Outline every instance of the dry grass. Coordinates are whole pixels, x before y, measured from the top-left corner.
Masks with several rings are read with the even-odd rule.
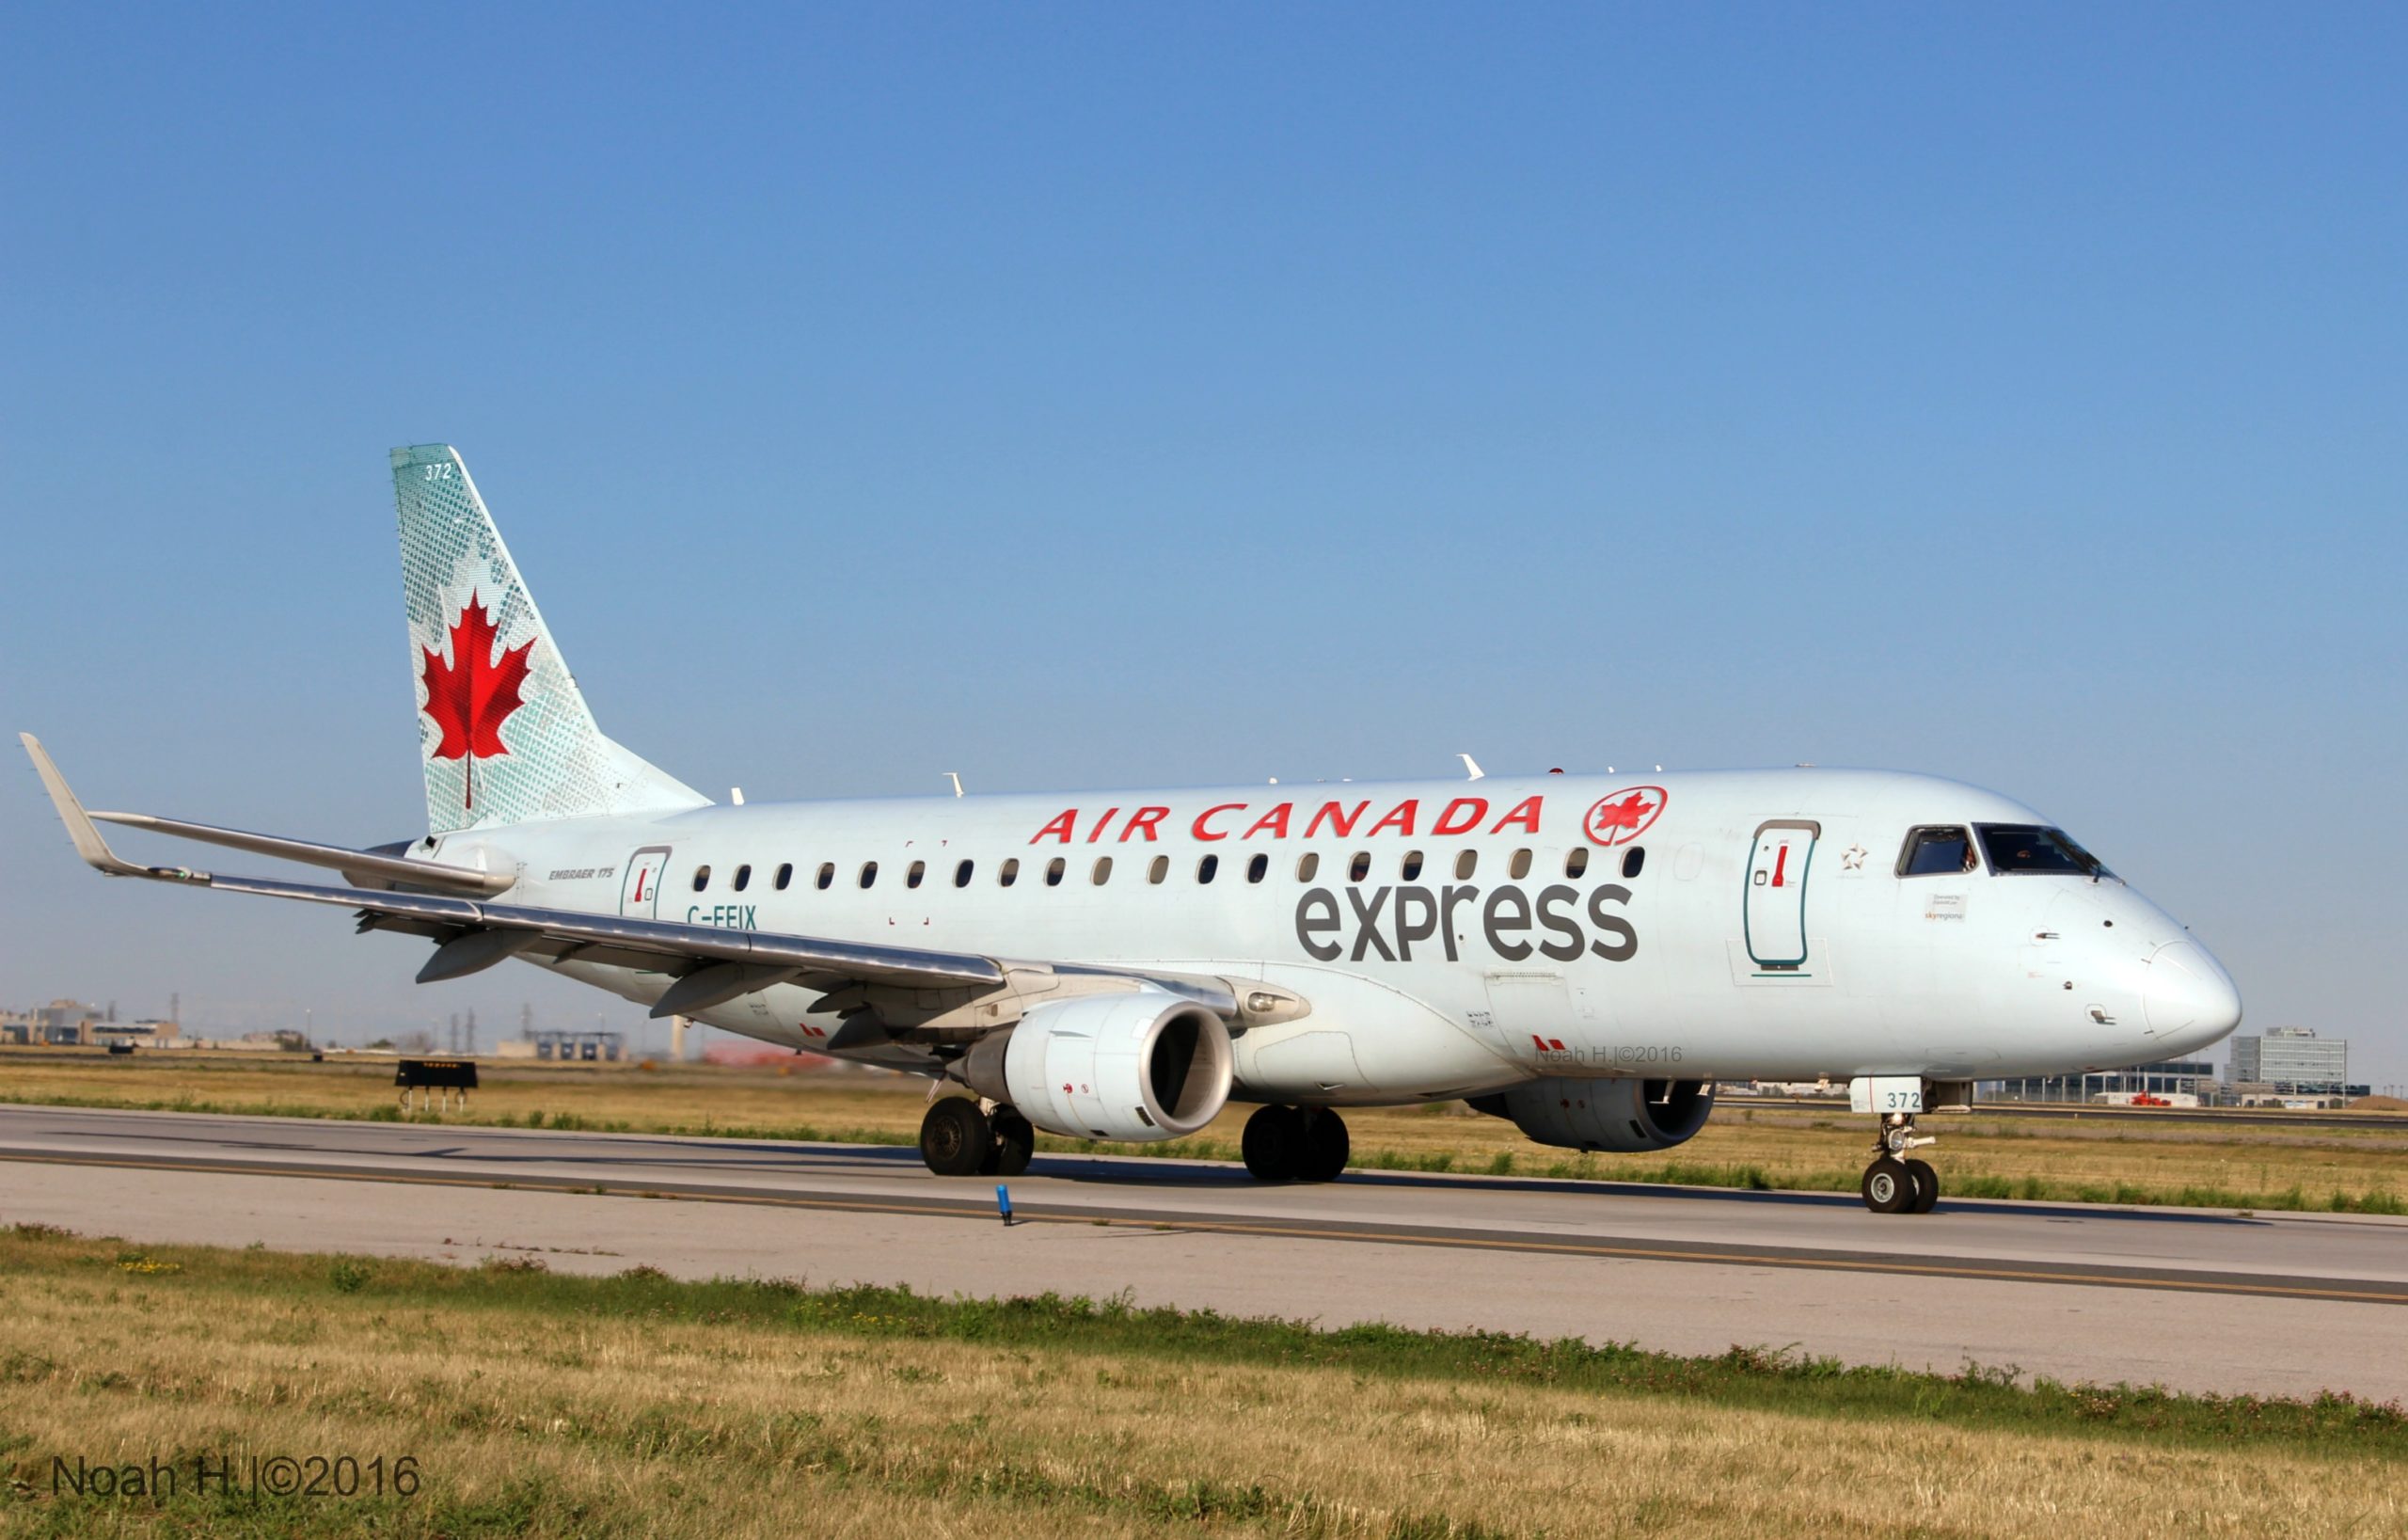
[[[1928,1154],[1956,1196],[2402,1213],[2408,1135],[2335,1115],[2293,1124],[2204,1124],[2116,1114],[2074,1122],[1977,1116],[1926,1119],[1942,1142]],[[916,1137],[926,1084],[915,1079],[694,1066],[642,1069],[487,1065],[466,1122],[905,1144]],[[1783,1189],[1853,1190],[1869,1147],[1869,1122],[1840,1110],[1722,1107],[1695,1140],[1659,1155],[1593,1156],[1533,1146],[1511,1124],[1455,1106],[1350,1111],[1356,1166]],[[226,1056],[41,1056],[0,1053],[0,1100],[341,1118],[393,1117],[389,1062],[230,1061]],[[1150,1148],[1044,1137],[1040,1149],[1235,1158],[1246,1108],[1235,1106],[1196,1138]]]
[[[2130,1535],[2398,1535],[2408,1523],[2395,1437],[2374,1448],[2196,1443],[1951,1426],[1926,1421],[1904,1394],[1886,1422],[1733,1406],[1694,1395],[1623,1393],[1318,1366],[1088,1352],[1071,1344],[888,1337],[866,1316],[832,1330],[746,1316],[559,1308],[562,1290],[607,1291],[607,1280],[501,1279],[472,1301],[426,1265],[177,1249],[149,1257],[54,1236],[0,1236],[13,1345],[0,1349],[0,1424],[19,1487],[5,1527],[24,1534],[347,1533],[370,1525],[393,1535],[1194,1535],[1419,1536],[2060,1535],[2078,1522]],[[414,1455],[426,1482],[414,1499],[170,1503],[52,1496],[51,1457],[134,1463],[193,1452]]]

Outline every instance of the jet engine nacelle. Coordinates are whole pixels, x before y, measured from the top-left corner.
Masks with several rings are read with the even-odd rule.
[[[1227,1026],[1214,1011],[1160,990],[1147,989],[1127,992],[1089,995],[1037,1006],[1011,1027],[978,1040],[957,1071],[965,1084],[984,1097],[1009,1103],[1037,1127],[1061,1135],[1134,1142],[1165,1140],[1196,1134],[1224,1108],[1233,1083],[1233,1055]]]
[[[1557,1147],[1620,1152],[1655,1151],[1679,1144],[1697,1135],[1712,1109],[1714,1091],[1708,1082],[1624,1079],[1581,1079],[1557,1077],[1537,1079],[1467,1103],[1482,1113],[1511,1119],[1533,1142]]]

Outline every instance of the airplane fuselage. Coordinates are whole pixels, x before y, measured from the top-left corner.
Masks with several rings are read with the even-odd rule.
[[[510,903],[895,945],[1263,979],[1310,1002],[1309,1013],[1237,1038],[1237,1095],[1254,1100],[1362,1105],[1470,1094],[1540,1076],[1790,1080],[1904,1074],[1950,1081],[2060,1072],[2175,1057],[2228,1033],[2239,1010],[2230,979],[2178,923],[2115,878],[2004,868],[1978,855],[1982,829],[2048,827],[2030,807],[1952,781],[1903,773],[1804,770],[1543,777],[717,806],[644,819],[586,818],[457,833],[420,851],[426,858],[515,874]],[[769,1042],[824,1053],[841,1024],[819,992],[786,983],[694,1013],[713,1025]],[[1975,848],[1962,869],[1903,875],[1910,832],[1955,829]],[[649,1005],[672,976],[567,960],[543,965]],[[837,1053],[898,1068],[933,1068],[927,1047],[887,1041]]]
[[[88,811],[35,737],[20,737],[80,859],[106,875],[351,909],[363,926],[433,942],[418,977],[440,982],[516,960],[764,1041],[933,1075],[961,1094],[931,1096],[918,1143],[934,1174],[1008,1176],[1028,1168],[1038,1135],[1158,1143],[1201,1132],[1231,1099],[1259,1102],[1239,1140],[1245,1169],[1259,1181],[1333,1181],[1352,1150],[1339,1106],[1460,1098],[1549,1147],[1624,1151],[1667,1149],[1697,1135],[1726,1079],[1849,1081],[1850,1108],[1880,1119],[1860,1193],[1876,1213],[1930,1213],[1942,1188],[1916,1117],[1972,1101],[1974,1081],[2131,1065],[2191,1053],[2233,1030],[2242,1008],[2230,977],[2184,930],[2027,806],[1961,784],[1914,774],[1809,770],[1507,778],[1360,783],[721,807],[602,732],[455,449],[422,443],[390,452],[429,834],[371,851],[147,814]],[[104,821],[333,871],[339,885],[129,862],[101,834]]]

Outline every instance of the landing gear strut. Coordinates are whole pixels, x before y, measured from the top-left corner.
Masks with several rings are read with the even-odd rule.
[[[982,1168],[982,1173],[1008,1178],[1025,1173],[1033,1157],[1035,1131],[1026,1119],[1013,1108],[1002,1106],[990,1119],[994,1139],[989,1162]]]
[[[1929,1163],[1908,1154],[1911,1149],[1936,1141],[1917,1135],[1915,1118],[1911,1113],[1885,1114],[1875,1148],[1876,1157],[1862,1174],[1860,1190],[1867,1208],[1877,1213],[1931,1213],[1941,1190],[1938,1173]]]
[[[1259,1180],[1269,1182],[1325,1182],[1334,1180],[1343,1171],[1351,1153],[1351,1140],[1341,1117],[1331,1109],[1265,1105],[1252,1114],[1242,1135],[1242,1152],[1248,1172]]]
[[[1028,1168],[1034,1151],[1035,1131],[1024,1117],[1009,1106],[998,1106],[990,1116],[978,1102],[963,1096],[947,1096],[929,1104],[918,1140],[924,1161],[934,1174],[945,1176],[1018,1176]]]

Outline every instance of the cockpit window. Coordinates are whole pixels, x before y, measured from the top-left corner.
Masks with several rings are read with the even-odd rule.
[[[1992,870],[2003,874],[2067,874],[2097,878],[2113,876],[2100,863],[2059,830],[2025,825],[1982,824],[1975,826]]]
[[[1909,831],[1899,860],[1898,872],[1901,877],[1934,875],[1958,875],[1976,869],[1976,858],[1971,834],[1963,826],[1920,827]]]

